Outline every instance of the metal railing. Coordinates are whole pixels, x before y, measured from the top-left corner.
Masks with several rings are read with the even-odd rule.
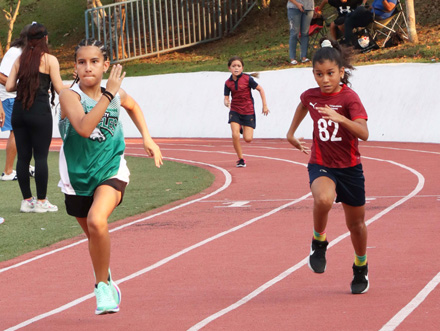
[[[86,10],[85,17],[86,38],[93,38],[103,41],[110,52],[110,62],[121,62],[163,53],[219,39],[234,30],[254,6],[258,0],[131,0],[123,2],[107,5]]]

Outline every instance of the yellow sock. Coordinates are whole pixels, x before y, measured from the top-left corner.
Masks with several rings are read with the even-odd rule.
[[[355,260],[354,262],[356,266],[365,266],[367,263],[367,257],[366,253],[364,256],[358,256],[356,253],[355,256]]]
[[[314,236],[313,236],[315,240],[322,241],[326,241],[326,232],[324,231],[321,233],[317,232],[314,230],[313,229]]]

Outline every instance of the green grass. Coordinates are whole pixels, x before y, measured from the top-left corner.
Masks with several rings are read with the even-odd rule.
[[[49,167],[49,175],[48,194],[49,200],[59,208],[59,212],[42,214],[30,213],[20,213],[21,193],[17,182],[6,182],[0,181],[0,214],[6,222],[0,225],[0,261],[4,261],[23,254],[81,234],[82,230],[74,218],[66,214],[64,203],[64,197],[57,185],[59,180],[58,169],[58,152],[50,152],[48,161]],[[123,203],[115,209],[109,221],[111,222],[131,216],[159,207],[195,194],[210,186],[214,179],[214,175],[204,169],[185,164],[165,160],[163,166],[159,169],[155,167],[152,159],[126,156],[127,162],[131,173],[130,182],[126,190]],[[0,151],[0,165],[4,164],[5,152]],[[32,194],[36,195],[34,180],[31,179]]]

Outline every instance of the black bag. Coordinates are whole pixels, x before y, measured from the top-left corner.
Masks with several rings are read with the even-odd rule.
[[[384,47],[393,47],[399,45],[402,41],[403,43],[403,38],[400,32],[394,32],[392,33],[391,33],[390,37],[385,44]]]
[[[363,28],[358,30],[358,31],[354,33],[352,41],[352,45],[354,45],[354,48],[360,50],[361,53],[365,53],[374,50],[379,49],[379,47],[375,41],[371,36],[368,30],[364,28]]]

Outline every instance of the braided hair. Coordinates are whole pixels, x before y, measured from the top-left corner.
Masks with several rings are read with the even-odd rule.
[[[109,57],[108,54],[108,49],[107,49],[102,41],[91,38],[87,39],[85,39],[81,40],[75,48],[74,55],[74,59],[76,63],[77,58],[77,54],[78,50],[82,47],[89,46],[93,46],[98,47],[98,48],[101,52],[104,58],[104,61],[107,61]],[[74,84],[79,82],[79,76],[76,76],[75,80],[74,81],[71,86],[75,85]]]

